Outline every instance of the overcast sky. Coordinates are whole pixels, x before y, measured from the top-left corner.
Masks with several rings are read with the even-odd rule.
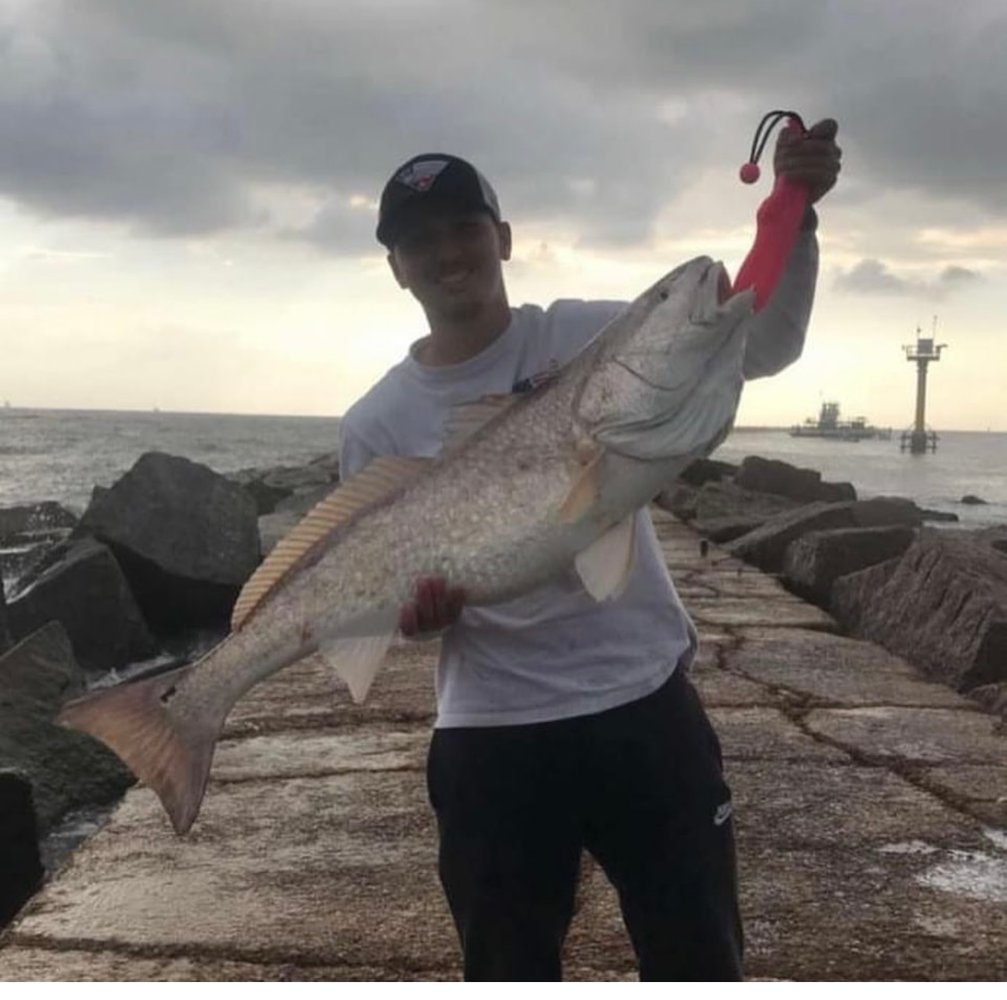
[[[936,429],[1006,429],[1007,310],[1007,5],[1001,0],[749,0],[621,0],[0,0],[0,399],[23,406],[339,414],[426,332],[417,303],[395,285],[373,234],[377,196],[391,169],[416,152],[453,151],[476,162],[495,185],[517,244],[506,274],[512,303],[568,297],[632,298],[682,259],[709,253],[736,270],[752,241],[755,211],[770,181],[748,188],[736,177],[765,110],[793,106],[809,122],[835,116],[844,157],[840,185],[820,204],[822,272],[805,355],[783,375],[747,387],[738,423],[788,424],[816,412],[822,399],[839,399],[844,412],[902,428],[912,421],[916,377],[902,350],[922,328],[950,346],[931,373],[928,420]]]

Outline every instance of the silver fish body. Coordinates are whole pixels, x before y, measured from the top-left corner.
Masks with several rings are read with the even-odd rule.
[[[463,588],[470,605],[495,604],[531,590],[577,565],[589,590],[603,597],[615,587],[607,560],[626,545],[618,540],[621,527],[695,457],[711,452],[729,431],[741,392],[747,320],[753,310],[750,292],[725,299],[727,282],[723,266],[699,257],[665,276],[608,325],[550,384],[514,401],[420,472],[365,504],[311,545],[268,589],[230,636],[198,662],[179,671],[105,691],[66,706],[60,720],[104,740],[159,795],[179,834],[191,827],[202,799],[215,743],[231,706],[253,685],[278,669],[320,649],[333,662],[358,700],[363,697],[395,631],[399,608],[412,597],[416,579],[438,575]],[[615,548],[603,548],[606,538],[617,539]]]

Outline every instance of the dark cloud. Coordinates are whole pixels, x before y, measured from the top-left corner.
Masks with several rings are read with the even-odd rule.
[[[366,255],[385,252],[376,242],[375,233],[376,220],[374,210],[368,205],[354,204],[351,199],[335,198],[329,200],[308,225],[298,228],[283,229],[282,235],[291,240],[306,242],[330,253]]]
[[[974,270],[958,266],[950,266],[941,273],[938,280],[940,285],[950,289],[967,286],[982,281],[982,276]]]
[[[835,280],[835,286],[838,290],[856,294],[879,295],[902,295],[931,298],[940,298],[981,281],[982,277],[977,271],[954,265],[945,269],[935,278],[929,281],[902,277],[892,272],[886,264],[876,259],[863,259],[847,272],[840,273]]]
[[[399,0],[250,4],[243,0],[37,0],[0,10],[0,193],[42,214],[90,216],[161,234],[206,233],[271,224],[262,207],[270,184],[323,192],[319,217],[300,231],[277,220],[278,234],[299,236],[330,253],[358,253],[367,227],[348,201],[353,194],[374,200],[390,168],[419,150],[446,149],[477,160],[498,187],[506,215],[564,223],[585,243],[621,246],[645,242],[660,207],[703,169],[723,169],[727,185],[747,149],[752,128],[765,108],[795,103],[811,119],[830,113],[840,119],[847,171],[864,199],[885,190],[917,191],[934,201],[958,201],[993,216],[1005,214],[1005,154],[1007,17],[999,0],[952,6],[930,0],[820,4],[797,0],[713,0],[697,6],[651,0],[619,5],[603,0]]]
[[[871,294],[908,294],[911,290],[911,283],[894,275],[883,262],[875,259],[864,259],[847,272],[840,275],[835,282],[837,289],[856,293]]]

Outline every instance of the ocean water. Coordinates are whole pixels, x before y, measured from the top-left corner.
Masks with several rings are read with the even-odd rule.
[[[313,458],[338,451],[338,418],[115,411],[85,411],[0,408],[0,508],[52,499],[80,514],[88,504],[93,485],[110,486],[146,451],[160,451],[194,460],[224,474],[243,468],[306,464]]]
[[[740,462],[747,454],[782,460],[797,466],[817,470],[825,480],[851,482],[861,498],[886,495],[913,498],[920,506],[958,515],[960,528],[975,528],[1007,524],[1007,434],[990,432],[939,432],[937,452],[916,455],[900,451],[897,433],[890,441],[866,440],[857,442],[791,437],[786,430],[735,430],[712,457],[730,462]],[[985,500],[985,505],[962,505],[961,500],[967,493]]]
[[[157,450],[190,458],[221,472],[276,465],[299,465],[338,449],[338,418],[325,418],[110,411],[71,411],[0,408],[0,507],[53,499],[80,513],[87,506],[93,485],[111,486],[146,451]],[[848,442],[791,437],[783,430],[735,431],[713,456],[734,463],[752,453],[820,471],[826,480],[852,482],[860,496],[895,495],[912,498],[922,506],[958,514],[963,528],[1007,524],[1007,433],[942,432],[936,453],[917,455],[899,452],[898,440]],[[984,506],[967,506],[959,501],[967,493],[988,501]]]

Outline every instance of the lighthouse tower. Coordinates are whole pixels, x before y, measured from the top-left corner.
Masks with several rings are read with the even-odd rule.
[[[918,326],[916,345],[903,345],[908,360],[917,362],[917,388],[914,430],[903,432],[901,439],[901,450],[909,449],[912,454],[924,454],[927,450],[936,451],[937,443],[937,432],[926,430],[925,421],[926,390],[928,366],[931,361],[940,361],[941,351],[949,345],[943,344],[935,345],[935,335],[924,339]],[[934,321],[934,335],[936,330],[936,315]]]

